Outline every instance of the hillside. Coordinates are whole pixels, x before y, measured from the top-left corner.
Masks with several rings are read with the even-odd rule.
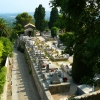
[[[21,13],[0,13],[0,18],[2,18],[8,22],[12,27],[13,25],[14,20],[15,22],[15,17],[19,14]],[[48,20],[49,20],[50,15],[50,11],[46,11],[45,19]],[[29,12],[28,11],[29,15],[33,16],[34,14],[34,12]]]

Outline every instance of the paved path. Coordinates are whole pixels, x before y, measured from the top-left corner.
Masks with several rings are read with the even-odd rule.
[[[18,52],[15,48],[14,50],[13,63],[12,78],[12,100],[41,100],[37,90],[36,86],[32,77],[29,73],[29,69],[25,59],[24,56],[24,55],[22,52],[21,54],[19,50]]]

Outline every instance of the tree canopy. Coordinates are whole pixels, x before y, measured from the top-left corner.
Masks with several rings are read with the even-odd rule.
[[[35,9],[34,17],[35,19],[35,23],[36,29],[40,31],[40,32],[44,31],[45,27],[45,9],[41,4],[38,6],[39,7]],[[40,35],[41,35],[41,34],[40,33]]]
[[[56,26],[56,22],[57,22],[59,16],[58,11],[59,10],[55,7],[53,7],[50,14],[50,19],[48,24],[50,29],[55,26]]]
[[[33,20],[32,16],[27,13],[28,12],[24,12],[22,13],[17,15],[15,19],[17,20],[14,22],[15,25],[15,29],[19,30],[23,29],[24,25],[28,24],[29,23],[33,23],[34,20]]]
[[[0,57],[1,62],[1,66],[3,62],[4,63],[7,57],[8,56],[12,56],[12,53],[13,49],[12,44],[9,39],[4,37],[0,37],[1,48],[0,52],[1,58]]]
[[[34,21],[34,20],[31,15],[30,16],[27,12],[23,12],[23,13],[17,15],[15,19],[17,20],[14,22],[14,28],[13,26],[14,31],[12,33],[13,35],[10,37],[11,39],[12,37],[12,36],[17,37],[15,36],[14,35],[15,34],[16,35],[17,33],[19,35],[24,33],[24,26],[29,23],[32,23],[33,25]],[[12,39],[12,40],[13,40],[14,39]]]
[[[5,36],[3,37],[7,37],[11,34],[10,30],[11,32],[11,29],[8,25],[6,21],[2,18],[0,18],[0,37]]]
[[[75,82],[80,82],[80,80],[86,76],[93,77],[95,73],[100,73],[100,52],[99,54],[100,48],[100,44],[99,46],[100,38],[100,17],[99,13],[100,5],[100,1],[98,0],[61,0],[63,1],[57,0],[51,0],[52,7],[53,6],[62,8],[61,9],[61,11],[65,18],[66,27],[66,31],[71,32],[73,32],[74,36],[73,41],[73,47],[71,41],[68,43],[66,43],[69,49],[66,49],[66,51],[67,53],[70,48],[71,54],[73,54],[74,55],[72,69],[72,76]],[[98,69],[96,70],[94,72],[94,69]],[[66,40],[65,42],[67,42]],[[69,44],[71,45],[68,45]]]

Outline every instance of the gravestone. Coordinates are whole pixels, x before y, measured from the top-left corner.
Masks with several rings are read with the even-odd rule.
[[[49,64],[47,64],[46,67],[46,72],[49,72]]]
[[[60,84],[61,82],[60,81],[60,77],[59,79],[58,73],[55,72],[52,77],[51,79],[51,83],[54,84]]]

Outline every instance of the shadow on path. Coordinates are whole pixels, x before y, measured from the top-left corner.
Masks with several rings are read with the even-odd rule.
[[[16,79],[14,79],[18,82],[16,83],[17,89],[19,91],[15,91],[18,93],[18,100],[41,100],[41,99],[38,92],[33,78],[32,75],[29,74],[29,68],[24,56],[24,54],[19,51],[18,52],[15,48],[14,51],[13,65],[17,67],[14,67],[13,72],[14,70],[14,75],[16,75]]]

